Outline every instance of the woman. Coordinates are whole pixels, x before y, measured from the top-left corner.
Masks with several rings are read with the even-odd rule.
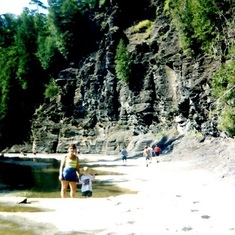
[[[76,183],[78,182],[80,173],[79,164],[79,158],[75,155],[77,151],[77,149],[75,145],[74,144],[70,144],[68,150],[69,151],[68,155],[64,157],[65,158],[61,161],[60,168],[59,179],[61,182],[61,197],[64,198],[66,197],[66,191],[67,193],[68,184],[70,187],[70,197],[73,198],[75,197],[76,189]]]

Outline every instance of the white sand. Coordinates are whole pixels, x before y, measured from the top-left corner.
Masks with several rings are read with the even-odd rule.
[[[235,208],[234,197],[235,199],[234,179],[229,180],[220,178],[205,170],[194,169],[190,161],[171,161],[166,157],[161,157],[160,163],[156,163],[154,158],[151,165],[146,168],[144,159],[128,159],[128,166],[122,166],[122,161],[101,161],[107,157],[96,158],[102,166],[100,169],[104,170],[121,172],[126,174],[118,176],[114,175],[111,181],[120,186],[129,189],[137,190],[138,194],[127,194],[119,196],[106,198],[70,199],[44,199],[40,198],[34,199],[27,199],[32,203],[24,205],[53,210],[48,212],[18,213],[0,212],[0,218],[4,218],[16,222],[40,235],[45,234],[50,235],[61,234],[90,234],[129,235],[133,234],[140,235],[168,235],[181,234],[220,235],[235,234]],[[11,198],[0,198],[0,202],[18,203],[20,198],[13,197]],[[117,166],[105,168],[104,164],[116,165]],[[84,155],[79,158],[89,157]]]

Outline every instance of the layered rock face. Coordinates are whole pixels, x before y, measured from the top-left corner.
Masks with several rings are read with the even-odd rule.
[[[210,81],[213,74],[220,65],[220,58],[209,58],[203,55],[185,56],[180,48],[177,33],[171,27],[171,21],[161,14],[157,15],[151,29],[134,32],[131,27],[124,30],[117,24],[118,10],[114,7],[108,10],[103,18],[96,16],[97,23],[103,26],[102,37],[98,44],[98,49],[87,57],[80,61],[79,65],[70,67],[60,72],[56,81],[61,90],[56,97],[46,101],[36,111],[32,121],[32,145],[40,152],[65,152],[69,143],[76,143],[83,153],[103,153],[110,154],[119,152],[124,145],[131,151],[142,151],[145,145],[153,144],[159,141],[168,130],[172,130],[171,136],[183,135],[190,130],[195,130],[205,135],[219,136],[216,126],[216,119],[211,114],[211,109],[214,101],[210,94]],[[131,74],[128,84],[118,80],[115,71],[115,57],[116,49],[119,39],[125,37],[128,41],[127,47],[131,60]]]

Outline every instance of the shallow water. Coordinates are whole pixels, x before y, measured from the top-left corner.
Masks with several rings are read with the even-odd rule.
[[[11,196],[18,197],[39,198],[60,198],[60,184],[59,182],[57,190],[53,191],[40,191],[34,188],[33,189],[23,190],[7,190],[1,191],[0,196],[1,197],[7,197]],[[123,194],[130,193],[134,193],[130,190],[127,190],[111,184],[105,183],[103,183],[99,181],[94,181],[93,184],[93,197],[98,198],[102,198],[112,196],[117,196]],[[76,198],[82,198],[80,190],[80,185],[77,186]],[[69,189],[67,192],[67,197],[69,197]]]
[[[0,197],[18,197],[22,199],[22,197],[33,199],[34,198],[60,198],[60,189],[61,187],[59,179],[58,181],[59,162],[53,160],[53,164],[44,164],[40,159],[39,167],[32,167],[29,165],[33,162],[29,160],[30,163],[24,162],[24,164],[3,164],[0,160]],[[29,224],[25,224],[25,225],[14,219],[8,219],[1,215],[0,216],[0,234],[9,235],[16,235],[21,234],[28,235],[55,234],[50,230],[49,232],[47,226],[38,225],[39,228],[33,227]],[[119,187],[109,183],[106,181],[101,181],[96,179],[93,183],[93,198],[101,198],[129,193],[135,193],[135,192],[125,189]],[[13,217],[15,213],[25,213],[44,212],[40,208],[36,208],[27,203],[27,208],[24,204],[12,203],[14,204],[4,203],[0,203],[0,212],[10,213]],[[93,165],[89,164],[90,171],[96,171],[96,176],[107,176],[111,179],[113,175],[118,175],[118,173],[103,171],[98,170],[99,166],[95,161]],[[82,185],[77,184],[76,198],[82,198],[80,189]],[[73,235],[78,233],[71,232],[65,235]],[[81,169],[87,162],[81,162]],[[69,197],[69,188],[66,196]],[[87,233],[79,233],[81,235]],[[28,162],[28,159],[24,160]],[[64,233],[58,233],[61,235]]]
[[[22,158],[3,158],[5,159],[0,161],[0,197],[7,197],[12,196],[34,198],[60,198],[60,194],[61,184],[58,178],[60,161],[52,158],[48,158],[44,159],[40,158]],[[97,180],[98,176],[110,176],[111,179],[113,175],[118,175],[118,173],[111,172],[105,171],[100,171],[99,168],[100,165],[96,162],[92,163],[90,161],[89,167],[91,172],[96,171],[96,179],[93,183],[93,197],[98,198],[121,195],[119,194],[131,193],[131,191],[125,190],[119,187],[114,185],[107,182]],[[77,198],[81,197],[81,184],[78,183],[76,196]],[[85,161],[80,161],[80,169],[87,163]],[[69,197],[69,190],[68,188],[67,196]]]

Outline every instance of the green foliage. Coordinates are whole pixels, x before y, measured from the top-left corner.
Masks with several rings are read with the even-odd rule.
[[[49,23],[49,29],[50,31],[56,46],[60,52],[66,59],[67,55],[66,37],[68,41],[69,34],[68,29],[69,31],[69,28],[67,29],[69,22],[70,19],[71,21],[71,17],[74,13],[74,10],[71,9],[72,5],[76,5],[75,7],[77,8],[77,5],[73,0],[71,2],[66,0],[67,1],[59,0],[52,0],[48,1],[49,5],[50,5],[48,21]],[[71,16],[69,15],[69,11],[71,11]],[[67,7],[68,11],[65,11]]]
[[[99,0],[99,7],[103,6],[106,2],[106,0]]]
[[[10,14],[0,15],[0,66],[1,70],[0,75],[0,120],[1,120],[6,116],[8,111],[8,107],[9,95],[12,84],[11,83],[11,78],[13,77],[17,67],[18,62],[16,50],[18,49],[14,46],[14,36],[16,32],[16,28],[17,22],[13,15]]]
[[[42,35],[41,31],[44,27],[45,23],[45,15],[41,14],[36,14],[35,12],[31,12],[26,8],[20,16],[4,15],[0,20],[1,21],[0,28],[1,33],[0,40],[0,65],[1,69],[0,76],[0,130],[1,134],[0,138],[1,146],[9,145],[9,143],[18,143],[23,140],[30,131],[30,120],[34,111],[34,107],[43,100],[43,85],[48,79],[48,75],[44,72],[36,55],[38,46],[38,34]],[[16,135],[10,135],[8,128],[10,125],[15,131]],[[21,115],[18,114],[20,111]]]
[[[16,66],[17,66],[17,59],[14,47],[10,48],[11,47],[7,48],[1,48],[0,51],[0,65],[1,69],[0,78],[0,120],[6,116],[8,109],[8,102],[10,97],[9,95],[12,84],[11,85],[11,80],[14,74]]]
[[[235,136],[235,109],[229,106],[226,106],[226,107],[223,111],[220,117],[219,118],[218,129],[219,129],[225,132],[228,136],[232,137]]]
[[[56,39],[52,34],[49,29],[50,29],[47,18],[46,19],[44,15],[39,14],[35,16],[35,26],[37,30],[38,35],[37,40],[37,50],[35,54],[36,54],[37,58],[40,62],[43,69],[49,72],[51,76],[53,76],[59,72],[63,66],[61,65],[65,63],[65,60],[59,50],[56,44]]]
[[[5,48],[12,45],[14,42],[14,37],[17,25],[17,21],[14,16],[15,15],[9,14],[3,14],[5,15],[0,15],[0,47],[5,47]]]
[[[35,26],[34,18],[26,9],[21,15],[19,19],[19,24],[17,25],[15,37],[15,43],[19,60],[17,68],[16,76],[18,79],[21,85],[22,89],[27,89],[28,85],[28,79],[27,74],[29,74],[30,70],[30,64],[34,62],[36,58],[35,57],[35,53],[37,49],[36,38],[37,40],[37,32]]]
[[[44,69],[48,69],[57,49],[54,41],[52,37],[48,36],[47,37],[43,36],[39,36],[38,39],[38,49],[36,54],[41,63],[41,64]]]
[[[116,50],[115,61],[115,69],[118,80],[119,79],[124,82],[128,82],[130,73],[130,61],[129,54],[128,54],[126,46],[123,39],[122,38],[119,42],[119,43]]]
[[[74,60],[78,52],[77,48],[81,45],[79,43],[81,39],[83,34],[81,30],[81,26],[83,22],[83,16],[81,10],[82,6],[77,3],[77,0],[50,0],[49,3],[50,6],[48,19],[49,25],[50,35],[51,35],[56,46],[65,59],[70,60]]]
[[[151,29],[151,27],[153,23],[149,20],[144,20],[138,23],[138,24],[133,27],[132,33],[135,33],[144,32],[149,29]]]
[[[197,139],[202,139],[203,138],[203,134],[202,133],[197,131],[194,129],[187,132],[187,134],[188,136],[194,139],[194,138]]]
[[[57,95],[59,91],[59,88],[57,84],[56,85],[54,79],[51,79],[47,85],[45,85],[45,90],[44,94],[46,98],[51,98]]]
[[[95,7],[97,2],[100,2],[96,0],[80,0],[80,5],[81,9],[82,9],[87,6],[91,7],[89,8],[94,8]]]
[[[221,130],[225,131],[228,135],[233,136],[235,135],[235,78],[234,80],[235,74],[235,64],[234,55],[230,52],[235,50],[233,45],[230,49],[230,51],[229,55],[231,55],[230,60],[229,60],[221,66],[221,67],[213,77],[211,84],[212,86],[212,95],[217,99],[215,104],[218,104],[216,108],[220,110],[221,114],[219,118],[219,123],[218,128]]]
[[[224,37],[222,28],[229,27],[233,28],[234,21],[229,22],[226,18],[226,16],[232,16],[232,10],[235,4],[231,1],[223,0],[166,0],[164,7],[165,13],[171,16],[173,24],[179,33],[180,44],[186,53],[187,50],[196,52],[201,51],[209,53],[213,52],[212,50],[216,45],[220,45],[219,50],[221,50],[221,44],[227,44],[227,38],[223,43]],[[227,57],[227,63],[223,64],[216,74],[214,76],[212,80],[212,95],[217,99],[214,105],[216,107],[219,103],[218,112],[220,117],[219,120],[219,128],[231,136],[235,134],[234,114],[235,102],[235,62],[234,57],[235,47],[231,45]]]
[[[222,102],[235,106],[235,78],[234,80],[235,72],[235,61],[231,61],[224,64],[223,64],[217,73],[213,76],[212,83],[212,95],[220,100],[220,102]]]
[[[204,51],[209,51],[210,47],[215,39],[219,32],[218,28],[221,23],[220,14],[220,10],[217,4],[218,0],[166,0],[165,2],[164,9],[167,14],[170,14],[173,20],[173,23],[179,32],[180,41],[182,49],[190,49],[195,50],[200,49]]]

